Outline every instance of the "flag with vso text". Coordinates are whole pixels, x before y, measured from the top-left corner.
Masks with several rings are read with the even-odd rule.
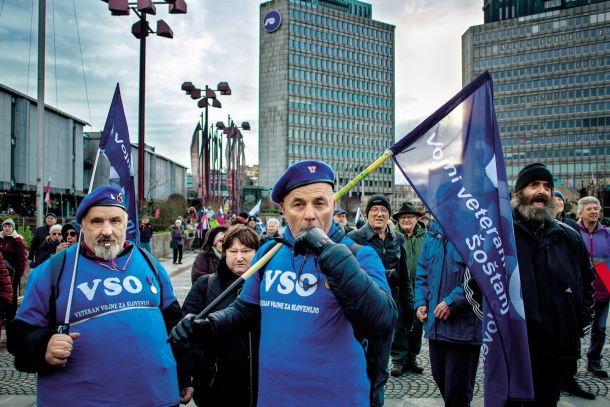
[[[483,343],[481,351],[484,362],[484,402],[487,407],[503,406],[508,399],[523,400],[533,399],[533,388],[525,318],[506,171],[493,102],[492,81],[489,73],[485,72],[469,84],[464,89],[391,148],[395,162],[458,251],[481,289],[484,299],[482,329]]]
[[[135,190],[134,173],[130,142],[127,122],[122,102],[119,85],[117,84],[101,138],[99,147],[101,152],[107,157],[110,163],[110,170],[109,183],[118,188],[123,192],[128,213],[127,239],[139,244],[139,230],[138,225],[137,202]],[[144,148],[144,146],[139,146],[139,148]]]

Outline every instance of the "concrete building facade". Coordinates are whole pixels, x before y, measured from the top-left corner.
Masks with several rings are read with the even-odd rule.
[[[35,206],[35,199],[37,171],[37,133],[38,129],[37,110],[37,100],[26,95],[0,84],[0,211],[5,210],[9,204],[19,213],[33,215]],[[86,122],[45,104],[43,142],[44,149],[43,174],[43,183],[51,179],[51,194],[54,200],[62,200],[83,195],[83,128]]]
[[[394,89],[394,26],[372,19],[372,5],[354,0],[273,0],[260,5],[260,10],[259,143],[260,187],[270,188],[285,169],[294,162],[306,159],[317,159],[329,163],[337,172],[337,185],[342,186],[379,157],[394,141],[395,126]],[[392,162],[387,162],[364,181],[363,187],[368,196],[377,193],[392,194],[394,187],[394,170]]]
[[[463,69],[462,77],[465,84],[487,69],[493,75],[495,103],[509,179],[512,186],[520,169],[530,162],[544,162],[554,174],[557,186],[574,189],[598,196],[608,206],[608,185],[610,181],[610,2],[606,1],[578,7],[567,7],[470,27],[462,37]]]

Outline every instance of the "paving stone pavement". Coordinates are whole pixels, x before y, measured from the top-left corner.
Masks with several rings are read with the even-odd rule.
[[[443,405],[440,393],[432,378],[429,365],[427,341],[424,340],[421,353],[418,358],[418,362],[424,369],[424,373],[420,375],[409,373],[397,378],[391,377],[386,386],[386,407],[434,407]],[[35,405],[35,387],[36,375],[23,373],[16,371],[13,366],[13,357],[6,351],[4,331],[0,343],[0,406],[23,407]],[[586,372],[585,365],[585,359],[580,359],[578,365],[578,372],[576,378],[582,387],[601,397],[593,402],[572,397],[563,396],[559,406],[569,407],[574,406],[593,407],[610,405],[610,379],[599,379]],[[190,269],[196,253],[187,253],[183,256],[183,265],[173,265],[170,257],[160,261],[171,276],[175,294],[181,303],[191,288]],[[482,407],[483,388],[482,383],[482,363],[480,363],[474,390],[475,398],[473,406]],[[610,371],[610,335],[608,335],[603,354],[602,366]],[[582,343],[583,355],[588,347],[588,338],[584,338]],[[195,405],[191,402],[189,406]]]

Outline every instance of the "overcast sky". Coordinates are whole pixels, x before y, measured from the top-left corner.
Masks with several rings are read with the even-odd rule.
[[[258,78],[259,0],[188,0],[187,15],[169,15],[165,6],[157,5],[157,15],[150,20],[164,19],[175,33],[172,40],[151,35],[147,43],[146,142],[156,147],[157,153],[190,167],[189,148],[192,135],[200,113],[195,103],[180,90],[181,83],[188,80],[201,87],[228,80],[233,92],[232,96],[219,96],[223,109],[209,109],[211,121],[227,120],[227,113],[238,122],[249,121],[253,131],[244,132],[247,164],[258,163]],[[102,0],[47,0],[46,103],[92,124],[84,131],[99,131],[103,128],[116,82],[120,84],[132,142],[138,142],[138,89],[139,43],[130,33],[137,16],[112,17]],[[396,135],[399,139],[461,89],[461,36],[469,27],[483,23],[482,0],[372,0],[373,19],[396,25]],[[36,98],[37,60],[37,0],[0,0],[0,83]],[[81,35],[79,45],[76,20]]]

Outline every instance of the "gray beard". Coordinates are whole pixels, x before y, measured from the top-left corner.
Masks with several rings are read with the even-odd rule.
[[[545,207],[534,207],[529,200],[523,198],[521,194],[515,194],[511,201],[512,206],[517,210],[520,215],[529,221],[542,222],[549,222],[555,220],[555,205],[551,200],[547,201]]]
[[[120,254],[121,250],[116,240],[113,240],[115,244],[108,247],[108,248],[99,245],[104,241],[101,239],[97,239],[95,243],[94,251],[96,256],[101,258],[106,261],[114,259]]]

